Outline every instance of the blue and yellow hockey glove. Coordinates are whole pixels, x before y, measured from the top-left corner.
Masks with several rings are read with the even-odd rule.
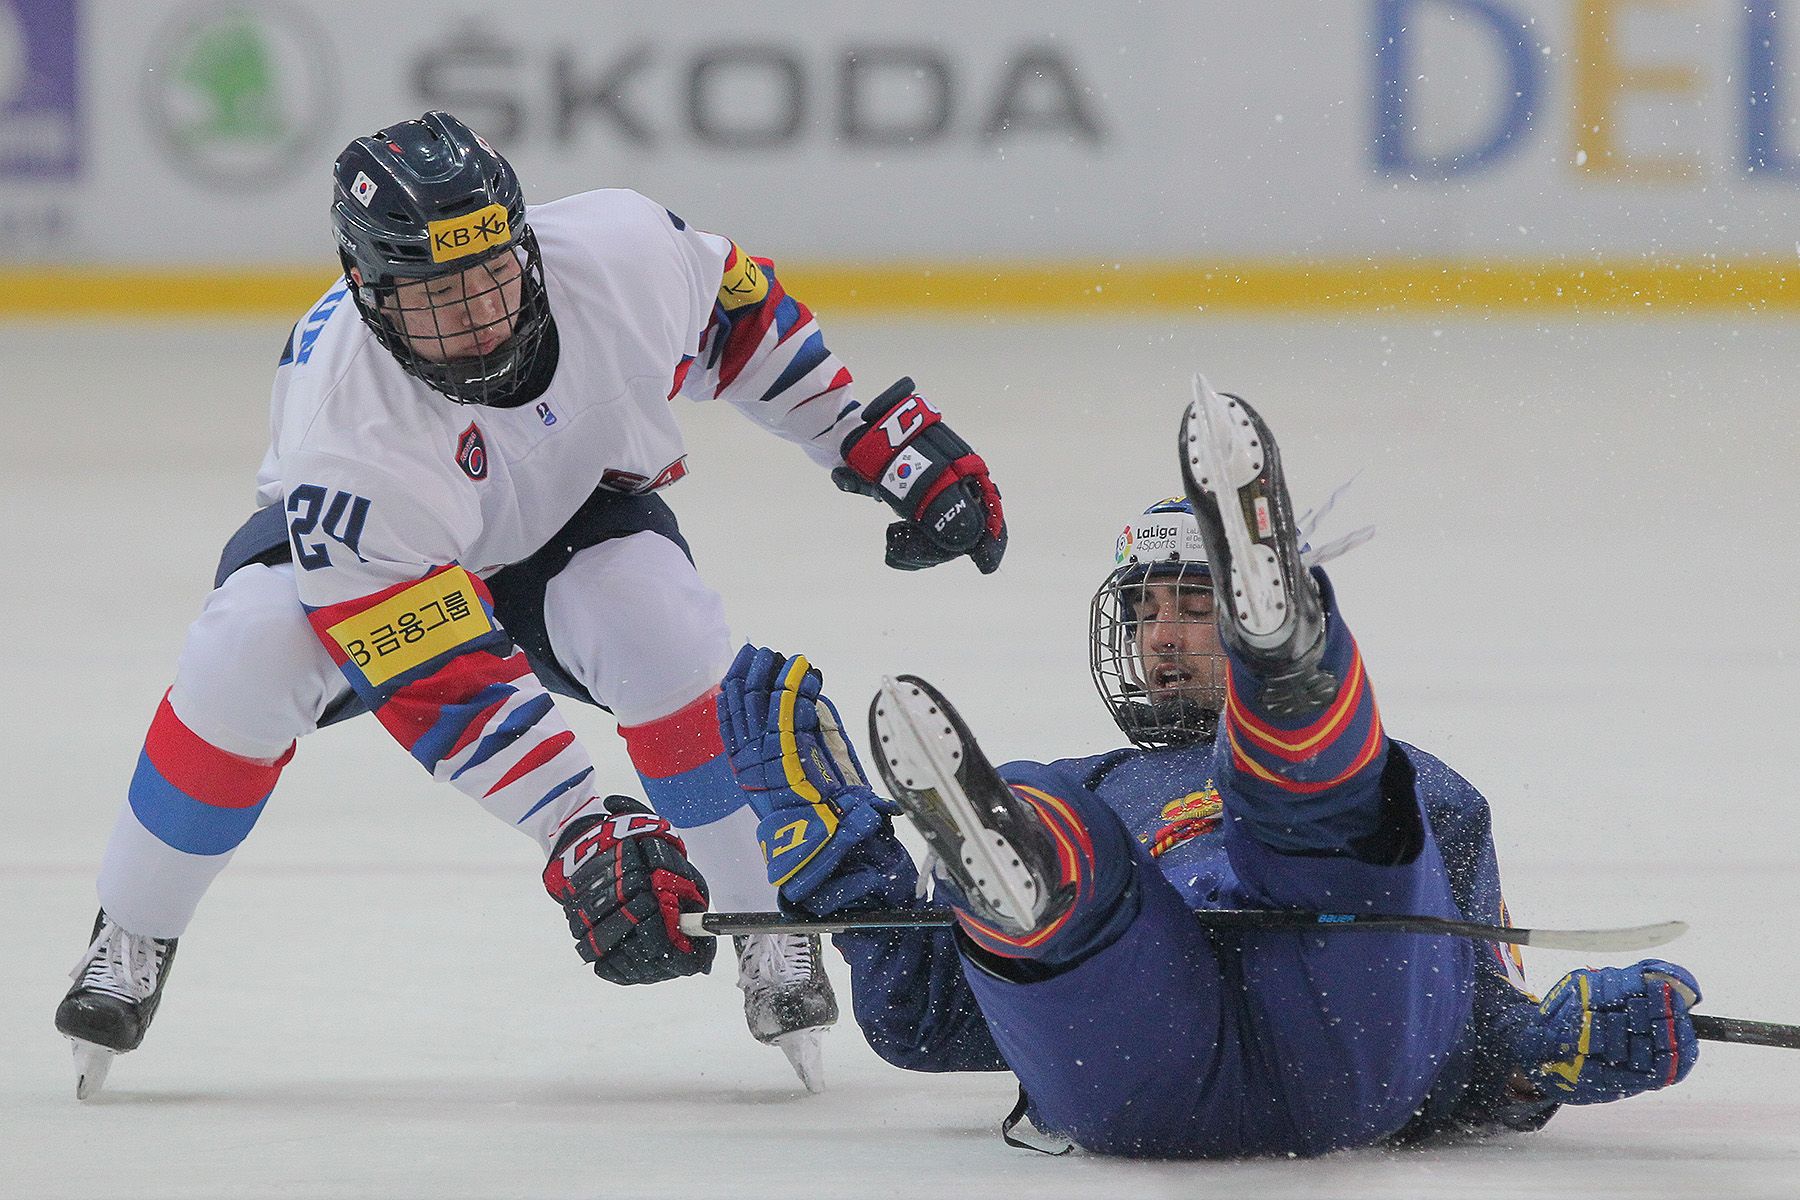
[[[1604,1103],[1672,1085],[1684,1078],[1697,1058],[1698,1047],[1688,1010],[1700,999],[1698,984],[1687,970],[1663,960],[1646,960],[1629,967],[1575,970],[1556,983],[1520,1030],[1515,1041],[1521,1072],[1550,1098],[1571,1104]]]
[[[855,845],[885,829],[897,806],[870,789],[833,704],[820,693],[822,677],[801,655],[790,659],[774,651],[745,645],[724,677],[718,708],[720,733],[734,773],[759,819],[758,836],[770,880],[789,901],[800,902],[821,886]]]

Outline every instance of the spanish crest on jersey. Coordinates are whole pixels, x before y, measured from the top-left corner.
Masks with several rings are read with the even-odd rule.
[[[1164,805],[1159,815],[1163,823],[1152,832],[1140,835],[1139,841],[1147,844],[1152,857],[1160,857],[1176,846],[1217,829],[1221,823],[1222,797],[1210,778],[1201,789],[1171,800]]]

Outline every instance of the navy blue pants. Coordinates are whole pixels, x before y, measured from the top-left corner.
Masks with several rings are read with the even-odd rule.
[[[1462,939],[1393,934],[1281,932],[1214,934],[1200,927],[1187,903],[1140,848],[1133,864],[1139,911],[1119,939],[1072,968],[1045,980],[1015,984],[965,958],[963,968],[998,1048],[1030,1096],[1040,1123],[1097,1152],[1144,1156],[1231,1156],[1283,1152],[1311,1154],[1372,1142],[1401,1127],[1426,1095],[1468,1019],[1474,966],[1471,945]],[[1223,898],[1227,906],[1406,912],[1456,917],[1443,864],[1432,840],[1406,865],[1376,866],[1346,858],[1283,855],[1230,828],[1223,832],[1237,884]],[[1061,798],[1094,825],[1119,819],[1105,804],[1044,768],[1008,773]]]
[[[1020,972],[984,968],[982,956],[964,957],[964,971],[996,1045],[1032,1098],[1036,1119],[1093,1151],[1142,1156],[1230,1156],[1288,1152],[1310,1155],[1372,1142],[1400,1128],[1418,1107],[1456,1045],[1471,1011],[1474,948],[1464,939],[1380,933],[1209,933],[1162,867],[1126,830],[1116,811],[1062,768],[1014,763],[1005,772],[1009,783],[1053,796],[1084,824],[1097,858],[1130,855],[1129,872],[1115,872],[1072,926],[1092,930],[1098,950],[1084,956],[1058,948],[1068,966],[1024,983]],[[1281,724],[1257,708],[1255,682],[1239,662],[1212,764],[1226,817],[1209,845],[1226,858],[1216,906],[1459,916],[1439,851],[1407,770],[1389,770],[1388,744],[1354,642],[1333,612],[1325,664],[1344,682],[1337,702],[1323,713]]]

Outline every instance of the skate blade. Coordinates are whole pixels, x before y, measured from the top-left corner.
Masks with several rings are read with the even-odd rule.
[[[77,1073],[76,1093],[78,1100],[86,1101],[97,1095],[102,1088],[116,1054],[114,1050],[77,1039],[70,1039]]]
[[[777,1036],[771,1040],[783,1053],[808,1093],[819,1094],[825,1090],[822,1045],[825,1026],[798,1029]]]
[[[1033,928],[1044,903],[1041,889],[1007,839],[987,826],[977,805],[968,797],[959,774],[965,763],[964,743],[943,703],[910,677],[884,677],[870,714],[874,746],[885,783],[942,860],[957,862],[987,905],[1020,930]],[[944,828],[950,843],[938,833]]]
[[[1253,484],[1263,472],[1270,451],[1237,400],[1220,396],[1200,374],[1193,378],[1194,398],[1184,415],[1182,430],[1182,464],[1184,480],[1192,504],[1203,503],[1201,492],[1207,493],[1217,508],[1230,551],[1230,593],[1239,633],[1251,645],[1266,648],[1280,645],[1288,635],[1289,608],[1278,554],[1261,539],[1273,537],[1275,516],[1270,495],[1255,495],[1247,511],[1239,490]],[[1246,520],[1255,522],[1254,530],[1245,526]]]

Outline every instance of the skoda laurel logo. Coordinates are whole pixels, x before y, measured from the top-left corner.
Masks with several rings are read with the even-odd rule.
[[[263,3],[216,3],[177,12],[160,32],[151,49],[144,102],[146,119],[173,161],[205,183],[249,190],[271,189],[304,165],[317,138],[329,129],[336,90],[324,31],[305,13],[284,5]]]

